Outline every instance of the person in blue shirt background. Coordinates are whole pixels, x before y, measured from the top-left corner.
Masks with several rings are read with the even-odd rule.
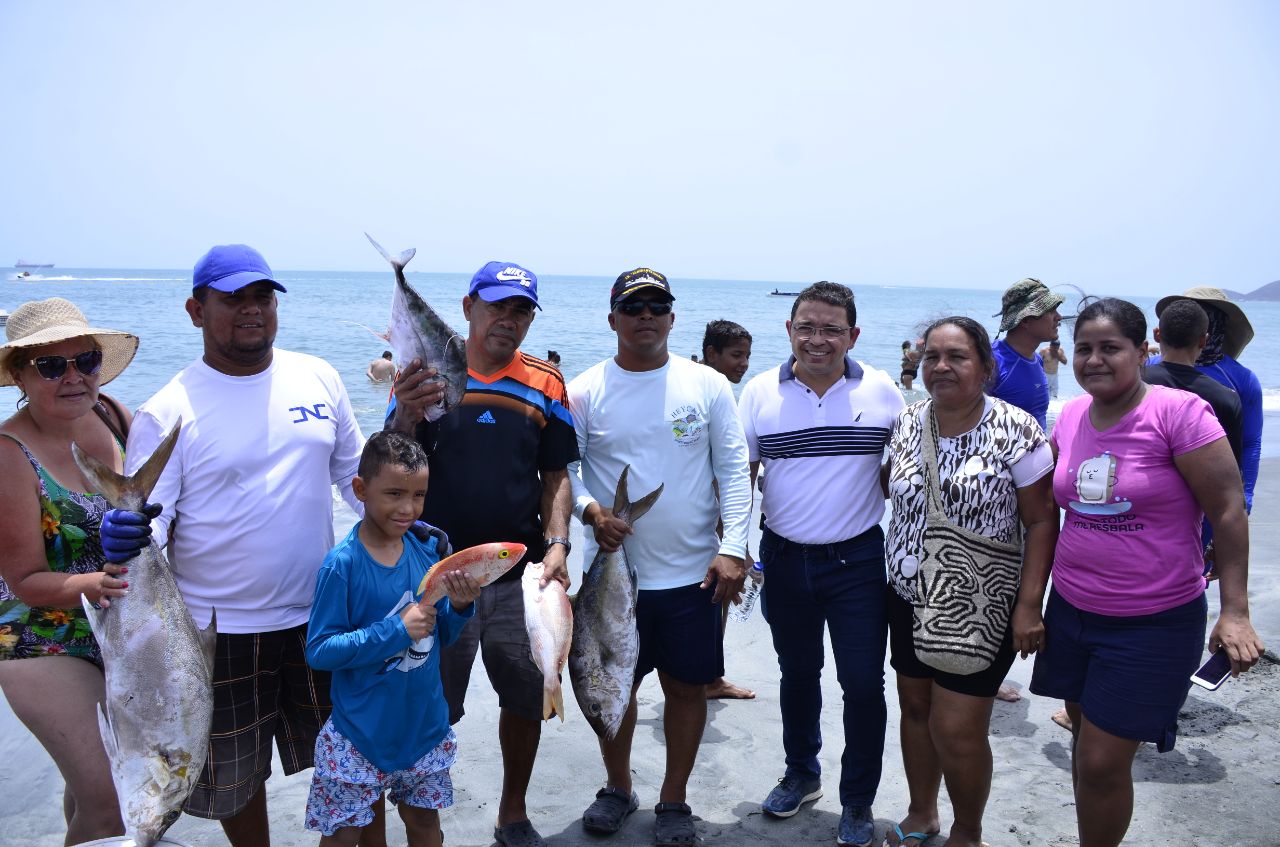
[[[1063,296],[1052,292],[1038,279],[1024,278],[1007,289],[1003,295],[999,333],[1006,333],[1005,338],[997,340],[992,346],[996,366],[986,392],[1031,414],[1047,432],[1047,414],[1050,398],[1050,390],[1042,359],[1036,351],[1039,345],[1057,339],[1061,317],[1057,310],[1064,300]]]
[[[306,828],[322,833],[321,847],[356,845],[362,830],[375,818],[371,808],[385,789],[398,806],[411,847],[440,847],[442,840],[437,810],[453,804],[449,769],[456,756],[456,738],[450,726],[439,671],[439,649],[453,642],[472,615],[481,586],[470,576],[455,572],[445,576],[446,596],[433,605],[423,605],[417,591],[428,570],[440,557],[437,537],[421,542],[409,530],[421,513],[428,482],[427,456],[414,439],[394,431],[373,434],[363,451],[352,491],[365,507],[365,516],[328,555],[318,575],[305,655],[311,667],[332,672],[332,712],[316,743],[314,774],[307,805]]]

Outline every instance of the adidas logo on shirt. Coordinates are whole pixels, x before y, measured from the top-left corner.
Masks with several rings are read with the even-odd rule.
[[[476,419],[477,423],[486,424],[496,424],[496,420],[490,411],[488,409]]]

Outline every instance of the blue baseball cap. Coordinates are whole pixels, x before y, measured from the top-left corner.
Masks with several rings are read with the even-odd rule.
[[[495,261],[490,261],[474,274],[470,283],[469,296],[478,296],[487,302],[495,302],[512,297],[520,296],[529,299],[540,309],[537,293],[537,277],[530,271],[514,263]]]
[[[247,245],[234,244],[214,246],[196,263],[193,274],[193,292],[207,286],[216,290],[229,293],[259,281],[269,281],[277,291],[286,292],[286,288],[272,278],[272,272],[266,261],[260,253]]]

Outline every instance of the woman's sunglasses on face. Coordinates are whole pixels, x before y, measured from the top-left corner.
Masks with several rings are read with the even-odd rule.
[[[96,374],[100,371],[103,361],[103,354],[101,350],[94,349],[80,353],[70,358],[55,355],[43,356],[30,360],[29,364],[33,365],[42,378],[49,380],[61,379],[66,373],[69,363],[73,363],[80,374],[88,376]]]
[[[652,316],[663,316],[668,314],[672,311],[673,305],[671,301],[626,300],[620,303],[615,307],[621,314],[631,317],[637,317],[647,308]]]

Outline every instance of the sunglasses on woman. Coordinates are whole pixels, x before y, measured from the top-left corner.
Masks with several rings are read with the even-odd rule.
[[[672,312],[673,304],[669,301],[628,300],[620,303],[615,307],[621,314],[631,317],[637,317],[647,308],[652,316],[664,316]]]
[[[34,365],[40,376],[47,380],[56,380],[61,378],[65,375],[69,363],[73,363],[80,374],[87,376],[96,374],[100,371],[103,361],[103,351],[95,349],[80,353],[70,358],[55,355],[41,356],[30,360],[29,364]]]

